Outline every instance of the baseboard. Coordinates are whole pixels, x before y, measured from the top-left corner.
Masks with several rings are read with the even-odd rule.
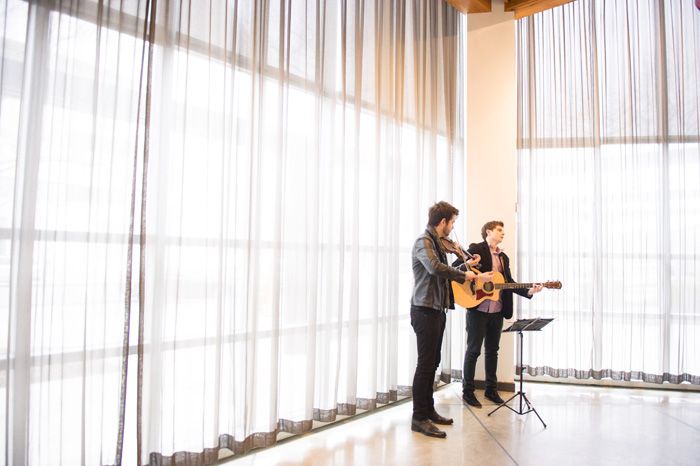
[[[450,377],[442,373],[441,380],[446,383],[457,382],[462,382],[462,370],[453,370]],[[497,384],[497,390],[505,392],[515,392],[516,382],[502,382],[498,381]],[[484,390],[485,388],[485,380],[474,380],[475,389]]]
[[[515,392],[515,382],[497,382],[497,390],[500,392]],[[475,389],[480,390],[485,390],[485,381],[481,380],[474,380]]]

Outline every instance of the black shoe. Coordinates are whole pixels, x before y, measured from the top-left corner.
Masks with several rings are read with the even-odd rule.
[[[465,402],[469,405],[477,408],[481,408],[482,404],[480,403],[476,397],[473,392],[465,392],[462,397]]]
[[[446,418],[442,416],[435,411],[434,411],[429,415],[429,419],[433,424],[449,425],[453,424],[453,419],[449,418]]]
[[[429,419],[427,419],[420,421],[413,419],[411,429],[412,431],[419,432],[429,437],[444,438],[446,437],[446,432],[442,431],[435,427]]]
[[[497,404],[503,404],[504,400],[501,398],[496,390],[487,390],[484,395],[486,398],[493,402]]]

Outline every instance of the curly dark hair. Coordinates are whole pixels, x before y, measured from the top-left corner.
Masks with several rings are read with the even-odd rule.
[[[444,201],[440,201],[429,208],[429,216],[428,225],[434,227],[438,226],[443,218],[448,222],[452,219],[453,216],[457,216],[459,214],[459,210],[448,203]]]
[[[501,221],[497,221],[493,220],[495,221],[490,221],[483,225],[481,232],[482,238],[485,240],[487,237],[487,230],[492,230],[497,226],[499,226],[504,227],[504,223]]]

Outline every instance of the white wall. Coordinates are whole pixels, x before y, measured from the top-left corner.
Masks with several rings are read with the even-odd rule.
[[[503,12],[503,0],[492,0],[492,13],[467,14],[466,143],[466,188],[467,192],[466,231],[459,240],[464,244],[481,241],[480,230],[482,225],[491,219],[504,221],[506,233],[502,247],[511,260],[511,270],[515,271],[516,135],[516,103],[515,28],[513,12]],[[514,334],[503,334],[500,345],[498,374],[499,383],[512,383],[514,379]],[[476,380],[484,380],[483,352],[477,364]]]

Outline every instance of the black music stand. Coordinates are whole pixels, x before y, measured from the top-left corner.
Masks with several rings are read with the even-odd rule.
[[[487,415],[489,416],[502,407],[506,407],[517,414],[522,415],[526,414],[530,412],[534,412],[545,427],[547,426],[527,398],[523,389],[523,331],[531,331],[540,330],[553,320],[552,318],[536,318],[532,319],[524,319],[516,320],[511,326],[501,332],[518,332],[520,339],[520,388],[518,392],[510,398],[501,404]],[[520,402],[519,411],[507,405],[507,403],[519,396]],[[527,407],[525,411],[523,409],[523,399]]]

